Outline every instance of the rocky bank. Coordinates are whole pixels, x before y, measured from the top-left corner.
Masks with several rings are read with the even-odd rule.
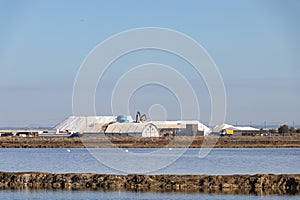
[[[69,173],[71,174],[57,174],[34,172],[24,172],[20,173],[6,172],[0,172],[0,189],[50,189],[83,190],[111,190],[144,191],[167,192],[205,192],[214,193],[245,194],[300,194],[300,174],[288,175],[259,174],[255,175],[230,175],[222,176],[200,175],[141,175],[135,174],[123,175],[85,174]]]

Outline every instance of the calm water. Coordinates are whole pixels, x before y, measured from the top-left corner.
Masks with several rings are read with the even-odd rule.
[[[268,173],[280,174],[281,173],[300,173],[300,149],[292,149],[286,148],[284,149],[213,149],[208,156],[202,159],[198,158],[199,149],[190,149],[186,152],[177,160],[173,163],[160,170],[151,172],[151,174],[161,174],[165,173],[172,174],[245,174]],[[126,174],[124,171],[119,171],[114,167],[110,167],[106,166],[92,156],[87,149],[64,149],[60,148],[56,149],[0,149],[0,171],[39,171],[55,173],[83,172],[96,173],[103,173]],[[248,200],[257,199],[299,199],[299,196],[281,196],[229,195],[211,194],[161,193],[111,192],[89,191],[34,190],[0,190],[0,199],[71,199],[69,200],[83,199],[87,200],[94,199],[105,199],[109,200],[122,199],[147,199],[151,200],[180,199],[185,199],[189,200],[200,199],[214,200],[218,199],[231,200],[244,199]],[[152,165],[165,160],[172,160],[178,153],[178,149],[168,149],[158,156],[151,156],[150,152],[156,151],[158,149],[128,149],[125,155],[119,156],[119,150],[113,149],[94,149],[95,156],[108,158],[113,162],[115,166],[127,166],[132,167],[138,164],[141,166],[146,165]],[[137,161],[131,160],[138,155]],[[131,172],[140,172],[132,170]]]
[[[122,156],[121,158],[117,156],[118,152],[114,149],[96,149],[97,155],[110,158],[113,162],[113,166],[106,166],[93,157],[87,149],[65,149],[61,148],[53,149],[12,149],[10,148],[6,149],[2,148],[0,151],[0,171],[11,171],[15,172],[22,171],[36,171],[56,173],[84,172],[95,173],[102,173],[125,174],[129,171],[120,171],[116,170],[116,166],[132,166],[137,164],[148,166],[176,156],[176,149],[172,149],[158,157],[151,157],[148,153],[156,150],[154,149],[128,149],[128,156]],[[199,149],[190,149],[177,160],[173,163],[160,170],[151,172],[151,174],[217,174],[221,175],[230,174],[245,174],[268,173],[280,174],[283,173],[300,173],[300,148],[281,148],[279,149],[213,149],[207,157],[200,159],[198,156]],[[137,155],[148,158],[145,160],[139,159],[138,163],[130,160]],[[133,169],[130,173],[139,172]]]
[[[54,199],[58,200],[62,199],[71,200],[78,200],[82,199],[87,200],[97,199],[114,200],[122,199],[123,200],[133,200],[137,199],[148,200],[170,200],[168,199],[177,200],[181,199],[190,200],[202,199],[205,200],[215,200],[219,199],[228,200],[241,200],[239,199],[252,200],[260,199],[269,200],[282,200],[280,199],[289,200],[294,200],[300,198],[297,196],[265,196],[243,195],[228,195],[206,194],[201,194],[197,193],[193,194],[179,193],[153,193],[149,192],[145,193],[127,192],[108,192],[86,191],[51,191],[47,190],[43,191],[28,190],[26,191],[0,190],[0,195],[1,199],[29,199],[33,200],[40,199]]]

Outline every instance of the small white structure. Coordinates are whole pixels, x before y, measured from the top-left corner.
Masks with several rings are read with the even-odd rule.
[[[96,133],[103,132],[102,130],[102,126],[109,123],[118,121],[117,120],[117,116],[70,116],[70,117],[66,119],[60,123],[56,126],[54,128],[62,131],[65,130],[78,132],[91,133]],[[127,116],[123,115],[128,118],[126,122],[133,122],[133,120],[131,116]]]
[[[110,136],[131,136],[150,137],[159,137],[159,133],[156,126],[154,124],[150,123],[112,123],[111,125],[110,123],[105,131],[105,135]]]
[[[242,126],[235,126],[228,124],[220,124],[222,125],[218,125],[213,128],[213,132],[220,132],[225,129],[233,130],[238,131],[259,131],[259,129],[252,127],[246,126],[240,127]]]

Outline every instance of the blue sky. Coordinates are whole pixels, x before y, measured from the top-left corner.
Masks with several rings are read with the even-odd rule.
[[[227,109],[226,122],[236,124],[263,124],[264,122],[276,124],[289,123],[300,124],[300,80],[299,76],[300,72],[300,2],[296,0],[285,0],[204,1],[45,1],[0,0],[0,67],[1,71],[0,86],[1,97],[0,110],[0,126],[52,126],[72,114],[72,90],[77,71],[84,59],[95,46],[110,36],[129,29],[143,27],[161,27],[177,30],[193,38],[205,48],[217,65],[223,78],[227,96]],[[147,100],[146,91],[138,91],[132,99],[131,115],[138,109],[146,113],[151,103],[163,103],[171,111],[167,118],[174,119],[178,116],[178,108],[176,103],[167,103],[166,99],[173,98],[168,96]],[[200,120],[207,123],[210,117],[209,110],[209,96],[200,77],[195,76],[191,71],[178,65],[178,70],[185,74],[197,91],[197,95],[201,100],[202,111]],[[118,75],[122,75],[121,65],[116,65],[103,81],[106,86],[103,91],[97,91],[97,113],[105,115],[110,113],[107,107],[110,103],[105,97],[111,88]],[[146,62],[163,60],[175,65],[181,62],[167,55],[145,52],[141,55],[129,56],[122,62],[130,63],[140,59],[141,63]],[[164,93],[161,88],[156,90],[159,97]]]

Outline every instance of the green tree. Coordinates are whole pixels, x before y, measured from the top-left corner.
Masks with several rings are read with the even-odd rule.
[[[288,125],[283,125],[278,128],[278,132],[281,134],[289,133],[289,129]]]

